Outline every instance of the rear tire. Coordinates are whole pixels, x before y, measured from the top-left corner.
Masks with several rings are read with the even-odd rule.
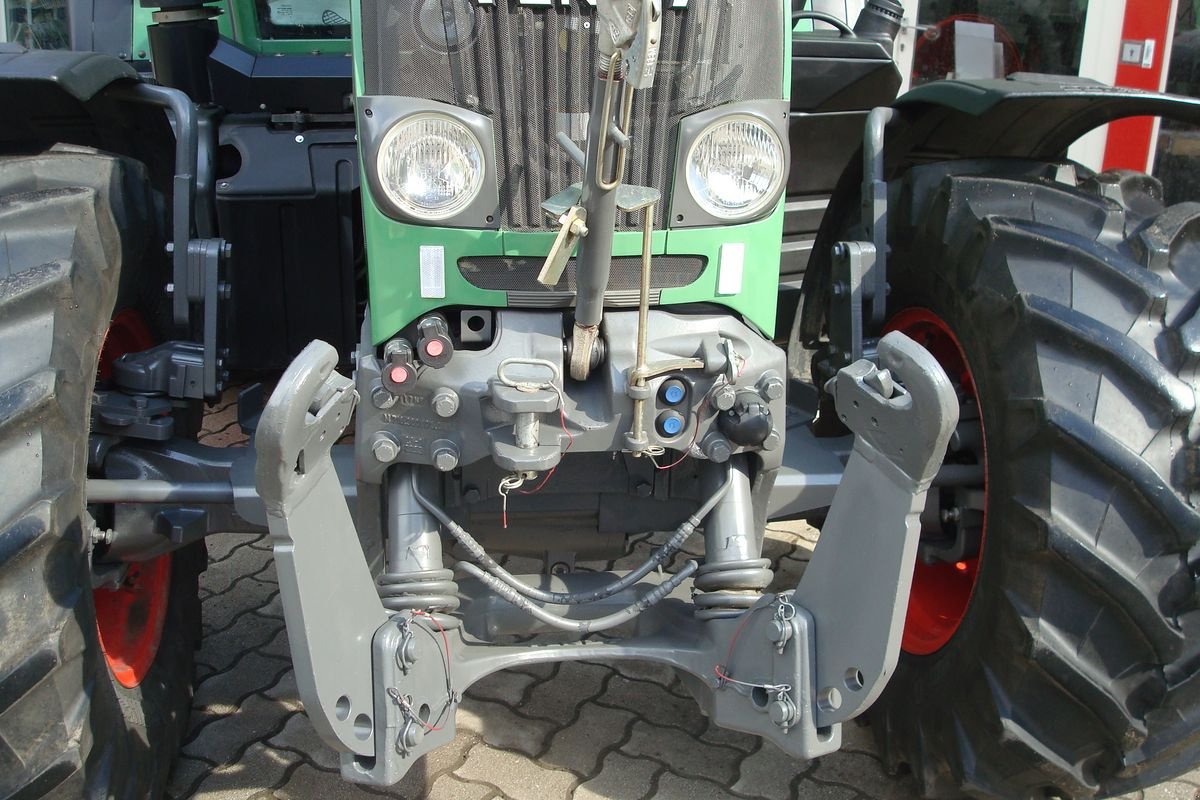
[[[128,689],[114,681],[98,642],[90,560],[92,533],[83,494],[88,458],[88,417],[99,351],[118,294],[123,265],[128,279],[140,262],[150,234],[154,208],[144,169],[136,162],[77,148],[58,148],[42,155],[0,159],[0,363],[0,567],[0,626],[5,638],[0,653],[0,798],[138,798],[162,794],[190,707],[193,656],[199,633],[198,575],[204,564],[203,547],[178,552],[173,558],[165,625],[152,666],[138,685]]]
[[[1200,527],[1196,404],[1200,350],[1200,203],[1163,208],[1160,189],[1146,176],[1106,174],[1074,186],[1056,182],[1054,166],[1011,162],[957,163],[916,167],[903,181],[893,210],[890,311],[924,307],[946,322],[960,343],[977,389],[986,441],[986,526],[977,581],[963,620],[947,643],[929,655],[902,654],[898,670],[870,715],[889,769],[911,768],[926,796],[1086,797],[1124,792],[1161,782],[1194,766],[1200,758],[1200,617],[1197,587]]]

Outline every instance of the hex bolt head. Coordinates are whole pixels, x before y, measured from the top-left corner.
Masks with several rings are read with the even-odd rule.
[[[728,441],[718,435],[709,437],[704,444],[703,449],[706,456],[709,460],[718,463],[723,463],[729,460],[732,454],[732,450]]]
[[[448,472],[456,468],[459,462],[459,456],[457,448],[453,443],[445,440],[440,440],[433,443],[432,461],[435,468],[439,471],[444,472]]]
[[[390,463],[395,460],[398,455],[398,446],[394,439],[386,433],[380,433],[375,438],[372,444],[372,452],[377,461],[384,463]]]
[[[372,403],[377,409],[384,410],[394,406],[397,397],[381,385],[374,388],[371,393],[371,397]]]
[[[773,401],[783,398],[786,388],[784,383],[778,376],[770,375],[761,379],[758,386],[759,393],[768,401]]]
[[[452,389],[446,388],[441,388],[436,391],[433,396],[431,402],[434,411],[439,417],[446,418],[454,416],[457,412],[460,405],[459,396]]]
[[[731,384],[723,384],[714,388],[710,394],[710,401],[715,408],[720,411],[726,411],[732,408],[736,401],[736,390]]]

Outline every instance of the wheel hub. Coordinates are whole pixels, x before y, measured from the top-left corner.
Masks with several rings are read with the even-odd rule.
[[[978,547],[973,553],[952,561],[918,559],[914,572],[902,644],[903,651],[916,655],[929,655],[943,648],[957,631],[966,613],[978,578],[986,529],[986,507],[982,511],[982,530]],[[978,405],[979,400],[975,382],[960,342],[943,319],[928,309],[916,307],[900,311],[887,324],[885,331],[900,331],[922,345],[936,358],[958,390],[964,401]],[[986,505],[987,464],[980,409],[979,460],[983,467],[983,485],[979,489]],[[942,520],[953,518],[942,511]]]

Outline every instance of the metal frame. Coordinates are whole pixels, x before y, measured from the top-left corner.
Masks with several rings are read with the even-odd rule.
[[[256,437],[258,494],[264,499],[278,563],[285,614],[302,701],[325,741],[341,753],[345,778],[384,786],[399,780],[417,758],[454,737],[453,713],[463,691],[482,677],[515,664],[584,659],[640,659],[669,664],[687,674],[687,685],[716,724],[764,736],[795,757],[813,757],[838,748],[841,722],[854,716],[881,691],[895,664],[919,530],[919,512],[957,419],[957,401],[948,379],[928,353],[901,334],[889,334],[878,346],[884,370],[863,360],[842,371],[830,386],[842,418],[858,435],[814,560],[821,568],[807,571],[795,593],[762,596],[742,612],[710,619],[699,613],[673,580],[640,582],[612,602],[644,605],[630,637],[528,647],[479,639],[479,613],[489,617],[488,592],[477,584],[460,583],[458,592],[468,600],[461,615],[417,610],[388,614],[372,587],[371,574],[340,492],[329,449],[348,420],[355,400],[349,381],[333,373],[338,354],[326,344],[312,343],[293,363],[272,395]],[[426,536],[420,546],[428,563],[440,562],[440,543]],[[744,499],[732,493],[720,501],[744,521]],[[416,531],[430,531],[430,521],[410,508],[405,513]],[[707,537],[730,536],[717,516],[706,531]],[[873,551],[869,580],[860,579],[864,550]]]

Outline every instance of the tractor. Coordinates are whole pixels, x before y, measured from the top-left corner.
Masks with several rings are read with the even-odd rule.
[[[1091,172],[1065,155],[1087,130],[1129,116],[1200,122],[1198,101],[1040,74],[928,83],[900,97],[893,51],[903,9],[895,0],[869,0],[854,22],[772,0],[68,0],[61,51],[0,45],[0,588],[0,797],[146,797],[161,794],[188,718],[206,535],[269,532],[299,692],[308,717],[350,781],[385,788],[454,735],[456,707],[471,684],[506,667],[574,660],[655,662],[673,668],[714,724],[762,737],[798,760],[837,751],[845,723],[869,719],[887,768],[911,770],[926,797],[1090,797],[1124,793],[1164,781],[1200,763],[1200,414],[1200,204],[1165,205],[1158,181],[1130,171]],[[776,593],[762,541],[768,521],[803,519],[822,530],[800,583]],[[238,419],[252,446],[220,449],[196,442],[205,405],[238,387]],[[784,223],[815,235],[798,293],[780,289]],[[647,562],[617,573],[576,565],[620,554],[630,535],[665,531]],[[539,558],[541,574],[510,574],[503,555]]]

